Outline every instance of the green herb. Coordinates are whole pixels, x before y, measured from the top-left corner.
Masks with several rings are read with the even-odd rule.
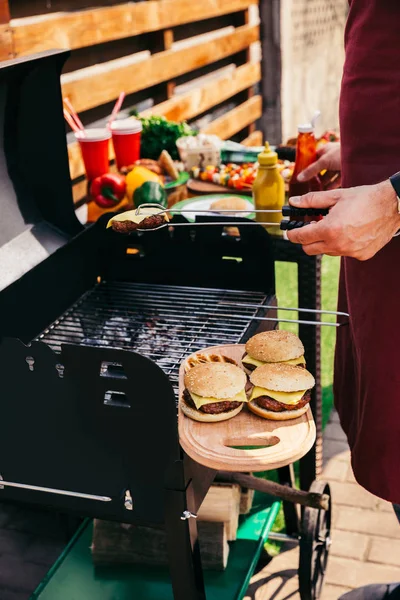
[[[176,142],[180,137],[197,135],[197,132],[190,127],[186,122],[180,123],[169,121],[164,116],[152,116],[148,118],[140,118],[143,127],[141,141],[141,157],[157,160],[164,149],[171,155],[174,160],[179,160],[179,154],[176,146]],[[137,117],[137,111],[132,111],[130,114]]]

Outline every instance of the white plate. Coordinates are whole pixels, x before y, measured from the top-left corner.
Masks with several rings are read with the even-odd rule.
[[[171,208],[171,212],[173,213],[174,209],[183,211],[180,214],[190,221],[194,221],[197,216],[210,216],[210,213],[201,211],[208,211],[213,203],[222,197],[220,196],[207,196],[207,197],[195,199],[189,202],[185,200],[185,206],[178,206],[179,203]],[[232,214],[224,213],[219,213],[215,210],[215,215],[223,216],[230,217],[228,216],[248,217],[252,214],[254,207],[253,203],[248,200],[241,197],[246,204],[246,208],[248,208],[249,212]]]

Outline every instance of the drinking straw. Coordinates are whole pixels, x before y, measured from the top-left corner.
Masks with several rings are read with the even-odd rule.
[[[121,108],[126,95],[125,92],[121,92],[112,112],[109,120],[107,126],[110,130],[111,126],[111,125]]]
[[[79,118],[79,117],[72,104],[68,98],[64,98],[63,101],[71,116],[80,130],[84,131],[84,126]]]
[[[71,128],[75,133],[82,131],[77,125],[68,111],[64,108],[63,110],[64,116],[65,119]]]

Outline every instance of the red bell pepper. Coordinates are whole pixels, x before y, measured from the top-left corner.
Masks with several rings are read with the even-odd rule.
[[[90,187],[90,194],[96,204],[102,208],[110,208],[120,203],[124,197],[126,192],[126,182],[124,176],[114,173],[107,173],[93,180]]]

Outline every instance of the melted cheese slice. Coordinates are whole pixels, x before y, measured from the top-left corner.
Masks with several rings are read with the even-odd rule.
[[[159,214],[163,210],[162,206],[158,207],[151,206],[147,207],[145,206],[141,206],[139,214],[136,214],[136,209],[124,212],[116,215],[109,220],[106,228],[112,227],[112,223],[116,221],[121,222],[129,221],[139,225],[145,218]],[[169,216],[165,213],[161,213],[166,221],[169,221]]]
[[[243,363],[253,365],[257,367],[261,366],[268,363],[257,360],[253,358],[248,355],[246,355],[242,360]],[[301,356],[301,357],[277,363],[270,363],[273,364],[287,364],[296,366],[297,365],[301,364],[305,364],[305,360],[304,356]]]
[[[226,402],[248,402],[248,399],[246,395],[245,390],[243,390],[233,397],[224,399],[218,399],[210,397],[203,397],[193,393],[194,392],[189,392],[197,409],[200,409],[203,405],[215,403]]]
[[[253,400],[261,396],[267,396],[282,403],[289,405],[293,405],[299,402],[302,397],[305,394],[306,390],[293,392],[281,392],[268,390],[264,388],[258,387],[254,387],[249,400]]]

